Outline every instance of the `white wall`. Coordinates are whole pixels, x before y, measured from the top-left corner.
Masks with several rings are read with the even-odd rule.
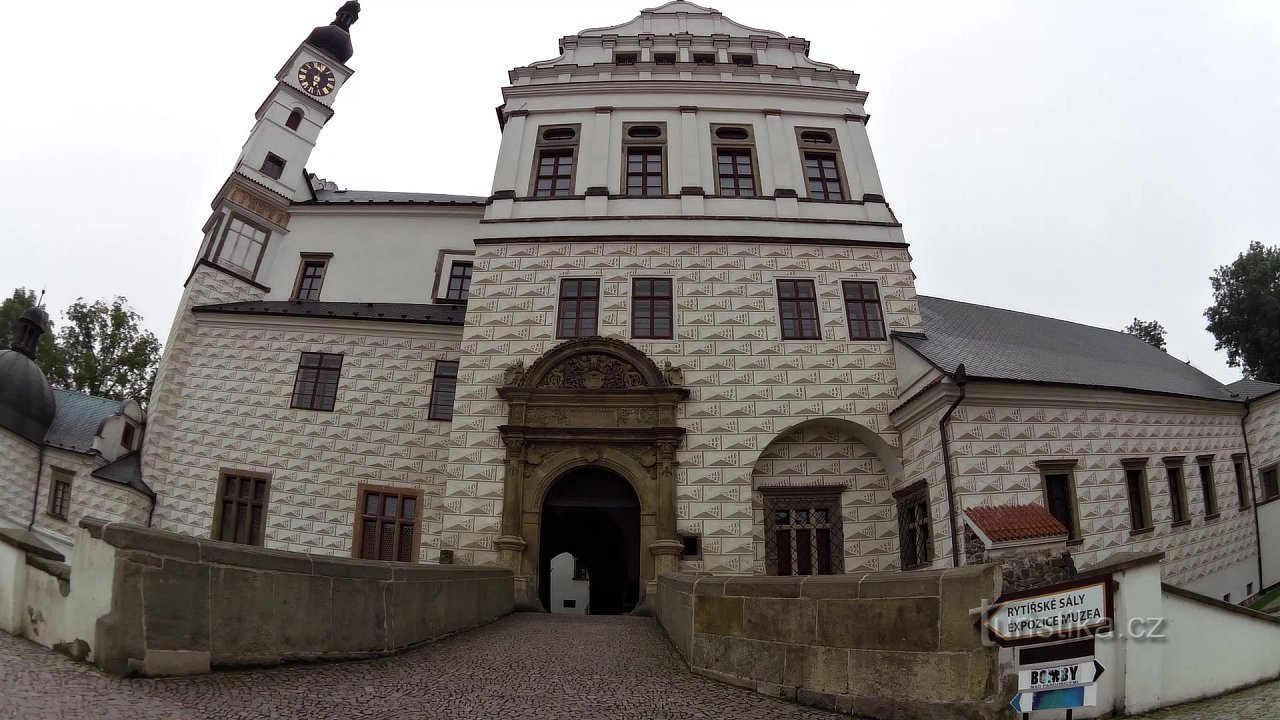
[[[1259,591],[1280,583],[1280,502],[1271,502],[1257,508],[1259,520],[1263,562],[1263,587]]]
[[[1165,592],[1163,599],[1163,610],[1168,626],[1168,638],[1164,646],[1161,704],[1169,705],[1218,694],[1280,675],[1280,626]]]
[[[589,607],[589,580],[573,580],[575,557],[566,551],[551,560],[551,605],[550,612],[558,614],[587,614]],[[565,600],[574,601],[575,608],[565,607]]]

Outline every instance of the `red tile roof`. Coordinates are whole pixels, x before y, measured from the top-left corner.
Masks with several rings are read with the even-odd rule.
[[[1001,543],[1023,540],[1035,540],[1068,535],[1068,529],[1042,506],[1037,504],[1022,505],[978,506],[966,509],[964,514],[993,542]]]

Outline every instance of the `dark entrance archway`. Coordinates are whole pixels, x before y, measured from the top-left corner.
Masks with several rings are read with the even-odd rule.
[[[547,493],[541,509],[539,596],[544,608],[551,610],[551,559],[563,552],[572,553],[586,568],[590,581],[590,614],[622,614],[634,609],[641,596],[640,502],[630,484],[617,474],[603,468],[589,467],[570,471],[557,480]]]

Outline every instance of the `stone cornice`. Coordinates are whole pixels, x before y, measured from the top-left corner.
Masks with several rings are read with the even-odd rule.
[[[291,214],[295,216],[350,217],[366,217],[370,215],[417,217],[446,217],[467,216],[479,219],[484,215],[485,205],[469,205],[418,203],[393,203],[361,202],[359,203],[312,203],[292,204],[289,209]]]
[[[314,331],[324,333],[347,332],[355,334],[394,334],[411,335],[461,343],[463,327],[394,320],[372,321],[334,318],[330,319],[275,315],[238,315],[218,313],[193,313],[192,317],[199,326],[250,327],[263,327]]]
[[[1213,400],[1099,388],[1052,386],[1012,382],[988,382],[971,378],[966,390],[966,405],[1000,406],[1101,408],[1119,410],[1138,410],[1232,416],[1242,416],[1244,411],[1243,403],[1226,400]]]
[[[684,93],[701,95],[724,94],[777,97],[822,99],[843,102],[863,103],[867,98],[867,92],[835,87],[829,87],[706,80],[586,80],[563,83],[535,84],[503,87],[503,101],[533,97],[584,94],[598,96],[603,93],[614,95],[643,94],[673,94]]]

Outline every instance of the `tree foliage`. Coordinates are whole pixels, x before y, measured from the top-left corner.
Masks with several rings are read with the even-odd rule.
[[[1163,351],[1167,351],[1165,338],[1166,330],[1158,321],[1145,322],[1135,317],[1132,323],[1122,331],[1134,335],[1145,342]]]
[[[128,306],[125,298],[117,296],[110,302],[100,300],[90,303],[79,297],[64,314],[68,323],[58,332],[57,345],[66,367],[66,387],[98,396],[116,399],[136,398],[145,402],[154,383],[156,366],[160,356],[161,344],[153,334],[139,327],[142,318]]]
[[[1216,349],[1226,349],[1230,366],[1242,367],[1246,377],[1272,382],[1280,382],[1280,247],[1266,247],[1256,240],[1233,263],[1219,267],[1210,278],[1215,301],[1204,313],[1209,322],[1207,328],[1217,339]]]

